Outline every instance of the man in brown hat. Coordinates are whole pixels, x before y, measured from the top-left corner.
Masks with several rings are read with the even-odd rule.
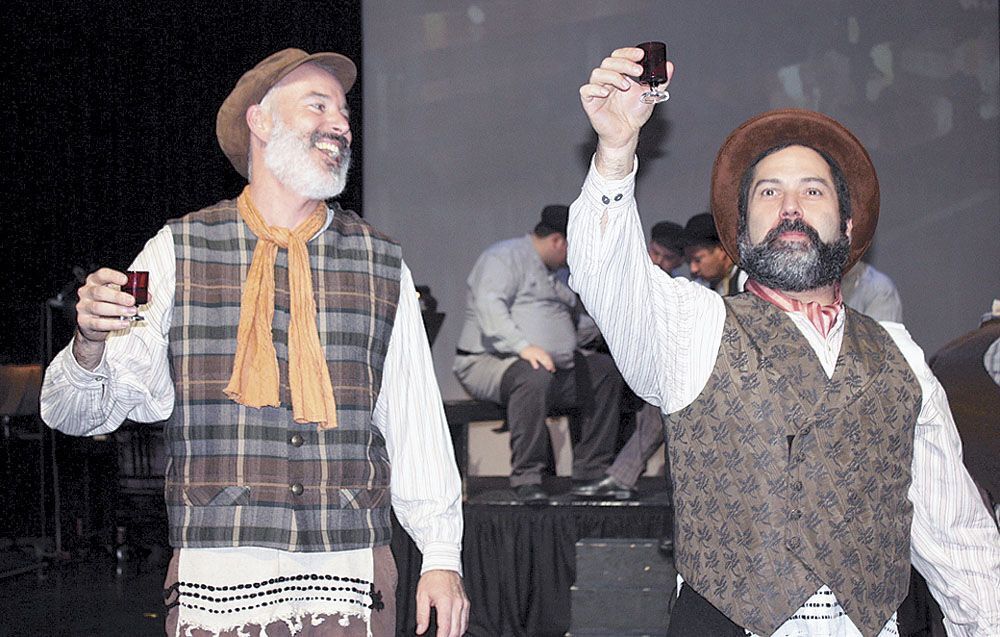
[[[667,634],[687,637],[763,635],[896,636],[896,610],[907,593],[911,561],[922,572],[945,615],[949,635],[1000,635],[1000,537],[961,462],[961,447],[943,390],[924,362],[923,353],[899,323],[877,322],[842,305],[838,284],[841,274],[864,253],[873,236],[879,203],[876,172],[864,148],[846,128],[820,113],[798,110],[771,111],[750,119],[734,131],[719,150],[712,176],[711,207],[724,248],[748,274],[747,293],[724,298],[702,287],[665,276],[645,257],[634,193],[638,134],[653,108],[640,100],[641,49],[622,47],[606,58],[580,90],[582,104],[599,139],[589,175],[571,211],[568,233],[571,282],[597,322],[631,388],[665,412],[675,503],[675,564],[683,580]]]
[[[437,609],[438,635],[459,636],[467,627],[468,607],[460,576],[462,524],[459,480],[412,278],[397,244],[349,211],[324,203],[342,191],[349,166],[351,133],[345,97],[356,77],[355,65],[343,55],[287,49],[271,55],[242,76],[218,112],[217,135],[222,150],[249,184],[238,197],[168,222],[136,258],[130,269],[149,271],[150,300],[138,323],[134,298],[120,289],[127,275],[107,268],[93,272],[80,290],[75,338],[48,368],[41,403],[43,417],[50,426],[75,436],[113,432],[125,418],[146,422],[164,420],[168,455],[165,492],[173,554],[166,581],[167,634],[231,634],[271,630],[298,635],[395,635],[395,570],[390,548],[390,504],[423,553],[423,572],[417,590],[417,633],[427,630],[431,606]]]

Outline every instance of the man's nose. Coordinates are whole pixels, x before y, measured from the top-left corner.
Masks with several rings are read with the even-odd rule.
[[[349,136],[350,130],[350,125],[348,117],[338,111],[330,110],[327,119],[327,125],[330,131],[342,136]]]
[[[802,217],[802,215],[798,199],[795,193],[786,193],[782,199],[781,218],[783,219],[798,219]]]

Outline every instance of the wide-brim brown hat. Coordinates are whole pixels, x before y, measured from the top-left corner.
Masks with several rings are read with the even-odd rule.
[[[713,167],[711,182],[711,207],[722,244],[734,261],[739,263],[738,235],[739,219],[739,200],[741,180],[748,167],[766,151],[781,145],[798,144],[825,152],[836,162],[843,174],[849,190],[853,224],[851,250],[844,272],[860,259],[872,243],[879,212],[879,185],[874,165],[862,144],[845,126],[823,114],[805,109],[780,109],[762,113],[746,121],[731,133],[720,148]]]
[[[331,71],[340,83],[345,94],[352,88],[357,75],[356,65],[346,56],[332,52],[322,52],[310,54],[300,49],[288,48],[270,55],[241,77],[218,111],[216,126],[217,139],[221,148],[234,167],[242,176],[247,177],[248,169],[247,163],[250,140],[250,132],[245,119],[246,112],[249,107],[260,102],[269,89],[294,70],[305,63],[316,63]]]

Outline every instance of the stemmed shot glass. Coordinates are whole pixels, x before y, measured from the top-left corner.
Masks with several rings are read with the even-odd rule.
[[[125,271],[128,281],[121,287],[121,291],[125,292],[133,296],[137,307],[148,303],[148,286],[149,272],[145,271]],[[133,321],[141,321],[145,318],[137,313],[137,314],[128,318]]]
[[[638,44],[637,48],[643,49],[644,55],[640,62],[643,70],[637,81],[641,84],[646,85],[650,88],[640,96],[641,101],[648,104],[655,104],[669,99],[669,93],[663,88],[657,87],[667,82],[666,64],[667,56],[666,43],[655,41]]]

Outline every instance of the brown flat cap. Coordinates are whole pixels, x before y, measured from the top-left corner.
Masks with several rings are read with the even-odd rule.
[[[849,189],[853,224],[851,250],[845,271],[860,259],[870,246],[876,227],[879,210],[879,184],[874,166],[862,143],[843,125],[824,114],[804,109],[782,109],[765,112],[749,119],[732,132],[720,148],[713,167],[711,183],[711,207],[721,241],[728,254],[739,264],[738,235],[740,181],[745,171],[762,153],[775,147],[787,144],[796,144],[821,150],[833,158],[843,173]]]
[[[217,139],[222,150],[236,169],[242,176],[247,177],[247,162],[250,134],[245,118],[246,111],[251,105],[259,103],[270,88],[295,69],[305,63],[316,63],[331,71],[338,80],[346,94],[354,84],[357,74],[356,65],[348,58],[338,53],[324,52],[309,54],[300,49],[288,48],[270,55],[241,77],[218,111],[216,127]]]

